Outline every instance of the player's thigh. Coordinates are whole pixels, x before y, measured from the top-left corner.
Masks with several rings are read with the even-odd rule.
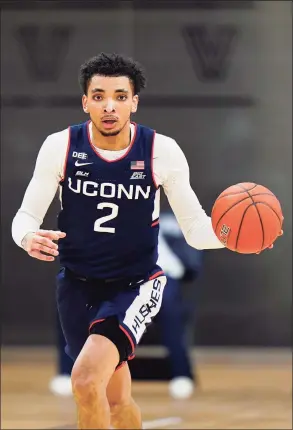
[[[87,297],[85,293],[85,286],[80,284],[82,282],[73,277],[66,269],[62,268],[57,276],[57,281],[56,298],[59,317],[66,344],[65,350],[70,357],[75,360],[79,354],[88,337],[89,317],[89,313],[87,305]]]
[[[107,387],[107,397],[110,407],[113,408],[118,405],[124,404],[128,403],[131,397],[131,376],[129,368],[128,363],[123,363],[114,373],[111,378]]]

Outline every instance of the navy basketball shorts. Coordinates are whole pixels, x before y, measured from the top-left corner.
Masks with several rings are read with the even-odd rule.
[[[59,316],[66,343],[65,352],[75,361],[90,334],[97,334],[105,336],[115,344],[119,352],[120,360],[117,368],[134,357],[135,349],[147,327],[158,313],[161,307],[163,294],[167,279],[160,267],[156,266],[144,279],[126,280],[91,280],[77,276],[66,268],[62,268],[57,276],[57,284],[56,297]]]

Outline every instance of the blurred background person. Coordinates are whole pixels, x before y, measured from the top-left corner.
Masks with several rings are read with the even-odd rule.
[[[197,380],[195,368],[189,355],[193,342],[192,336],[195,326],[196,292],[196,286],[192,285],[187,286],[192,290],[188,295],[189,301],[184,299],[184,291],[185,283],[191,284],[197,278],[201,272],[203,261],[203,252],[190,247],[187,243],[184,237],[173,213],[169,212],[165,212],[160,214],[159,254],[159,258],[158,262],[164,270],[168,280],[164,293],[162,306],[157,318],[158,323],[160,327],[162,343],[167,348],[171,374],[171,380],[169,384],[169,392],[172,397],[177,398],[189,398],[192,394]],[[193,329],[190,337],[188,330],[192,327]]]
[[[192,394],[197,381],[195,369],[189,354],[193,341],[192,337],[194,330],[189,334],[188,329],[194,328],[196,301],[196,288],[191,284],[201,273],[203,262],[203,251],[199,251],[189,246],[184,237],[173,213],[168,211],[160,213],[159,258],[158,262],[164,270],[168,280],[164,293],[162,307],[156,319],[160,329],[162,344],[167,348],[171,374],[171,380],[169,384],[169,394],[175,398],[189,398]],[[70,376],[73,364],[71,360],[64,351],[66,345],[59,320],[57,317],[57,331],[56,335],[57,347],[57,373],[50,382],[49,387],[52,393],[63,396],[72,395]],[[189,295],[189,300],[184,299],[184,288],[186,283],[192,291]]]
[[[56,344],[57,348],[56,367],[56,374],[51,380],[49,384],[49,388],[52,393],[56,395],[65,396],[72,396],[71,374],[73,363],[72,359],[69,357],[65,351],[66,342],[64,337],[59,318],[58,314],[56,314]]]

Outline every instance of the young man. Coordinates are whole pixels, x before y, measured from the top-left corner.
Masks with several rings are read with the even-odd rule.
[[[14,239],[31,257],[52,262],[59,254],[61,269],[57,277],[57,301],[60,320],[67,344],[67,352],[75,362],[72,372],[72,385],[78,413],[78,428],[83,429],[106,429],[111,427],[134,429],[141,428],[141,413],[131,396],[131,379],[127,362],[131,358],[147,326],[160,309],[166,278],[157,263],[158,255],[157,251],[159,224],[159,187],[163,188],[188,243],[198,249],[223,248],[213,231],[210,218],[206,215],[190,185],[188,164],[182,151],[173,139],[156,133],[152,129],[130,122],[131,115],[137,111],[139,93],[145,86],[145,75],[137,63],[120,55],[103,53],[83,64],[80,71],[80,81],[83,92],[82,105],[84,112],[89,114],[89,121],[48,136],[39,152],[33,176],[25,194],[22,204],[13,221],[12,234]],[[59,187],[61,208],[58,220],[59,231],[40,230],[43,219]]]

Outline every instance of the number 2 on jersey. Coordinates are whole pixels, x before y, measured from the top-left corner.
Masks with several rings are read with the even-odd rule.
[[[100,203],[97,205],[97,209],[101,210],[105,208],[109,208],[113,211],[110,214],[97,219],[94,224],[94,231],[100,232],[111,233],[115,233],[115,228],[113,227],[102,227],[101,225],[108,221],[113,219],[117,217],[119,208],[117,204],[111,203]]]

